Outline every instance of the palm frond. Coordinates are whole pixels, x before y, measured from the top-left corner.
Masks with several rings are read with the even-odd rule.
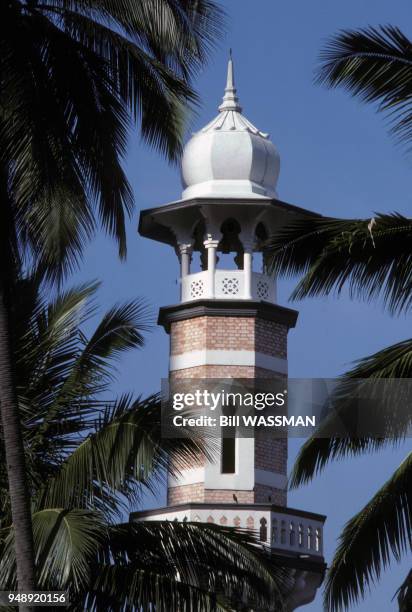
[[[144,141],[174,162],[180,155],[187,120],[197,103],[197,97],[191,85],[191,78],[204,64],[213,45],[222,32],[223,13],[212,0],[156,0],[152,2],[71,0],[46,0],[35,4],[17,0],[11,5],[1,5],[0,20],[4,25],[0,51],[2,80],[0,128],[1,156],[15,208],[17,233],[26,257],[34,257],[53,280],[60,280],[80,262],[83,248],[95,229],[97,217],[104,229],[117,240],[121,257],[126,255],[125,219],[133,210],[133,194],[123,167],[130,129],[135,122]]]
[[[134,611],[154,608],[160,612],[170,612],[170,610],[195,610],[199,612],[231,612],[232,608],[219,601],[218,597],[212,592],[205,590],[164,574],[160,569],[144,568],[137,569],[129,566],[115,565],[101,566],[99,575],[84,599],[80,598],[72,609],[80,612],[86,609],[90,612],[98,612],[102,610],[113,612],[123,608]]]
[[[120,405],[102,396],[115,376],[115,362],[125,351],[143,346],[143,332],[151,327],[146,305],[138,300],[116,306],[104,314],[91,337],[87,338],[81,328],[97,308],[91,299],[99,286],[95,283],[82,285],[66,291],[47,302],[48,296],[40,273],[33,278],[20,278],[15,289],[16,304],[14,333],[16,341],[16,375],[20,409],[23,418],[28,464],[32,483],[41,486],[47,477],[52,476],[68,456],[93,430],[100,415],[109,413],[113,416],[116,411],[112,406]],[[109,507],[115,505],[107,493],[107,503]]]
[[[411,609],[412,605],[412,569],[408,574],[401,586],[396,593],[399,607],[399,612],[407,612]]]
[[[324,601],[326,608],[332,612],[347,609],[359,601],[380,577],[382,570],[388,566],[392,554],[396,561],[400,559],[401,555],[412,548],[412,454],[409,454],[392,476],[357,515],[348,522],[340,538],[340,543],[333,560],[326,581]]]
[[[373,220],[349,219],[338,219],[303,215],[297,218],[295,222],[283,228],[276,234],[270,238],[267,245],[269,268],[284,276],[304,275],[291,295],[292,299],[300,299],[310,296],[328,295],[335,291],[338,295],[346,286],[353,297],[369,300],[381,297],[392,313],[399,313],[410,308],[412,301],[412,257],[409,246],[412,235],[412,221],[398,214],[377,215]]]
[[[164,481],[171,456],[178,454],[180,468],[190,467],[200,454],[208,456],[203,443],[189,436],[179,439],[163,438],[161,434],[161,409],[159,397],[155,395],[143,400],[130,401],[129,397],[124,397],[110,409],[95,426],[95,431],[84,439],[61,466],[57,474],[39,491],[38,507],[61,506],[93,507],[118,494],[122,494],[130,501],[135,500],[142,486],[154,491],[158,483]],[[108,505],[108,512],[112,512],[112,507]]]
[[[321,53],[321,64],[317,72],[318,81],[332,87],[343,87],[360,99],[367,102],[379,102],[378,110],[387,112],[391,120],[392,130],[402,142],[409,142],[412,136],[412,43],[397,27],[389,26],[371,27],[355,30],[343,30],[330,40]]]
[[[65,590],[69,587],[75,591],[86,586],[90,578],[90,565],[106,538],[106,531],[107,527],[98,513],[79,509],[48,508],[33,514],[33,533],[35,545],[39,587],[48,590]],[[11,529],[1,544],[0,575],[0,583],[12,589],[15,585],[15,558],[13,534]]]
[[[111,531],[109,545],[100,560],[93,592],[93,598],[105,596],[105,602],[114,602],[120,607],[126,603],[137,608],[145,603],[142,599],[147,578],[147,598],[153,597],[151,573],[159,581],[159,606],[164,604],[164,596],[170,587],[169,581],[176,579],[200,592],[213,593],[230,609],[231,599],[240,598],[259,609],[282,611],[283,607],[283,593],[288,584],[287,572],[274,564],[251,535],[244,531],[207,524],[150,521],[114,527]],[[210,602],[203,595],[202,610],[209,610]],[[114,567],[112,559],[117,559]]]
[[[412,424],[412,415],[408,407],[411,401],[409,385],[409,380],[412,376],[412,340],[407,340],[382,350],[358,361],[357,365],[343,376],[333,395],[333,408],[320,423],[315,432],[300,449],[291,474],[291,486],[296,487],[306,483],[327,466],[331,461],[378,450],[387,445],[396,445],[407,436]],[[371,426],[379,422],[380,436],[365,437],[354,432],[351,436],[351,423],[356,422],[360,406],[367,412]],[[344,425],[349,434],[344,437],[331,437],[331,432],[341,430]],[[363,394],[371,400],[370,405],[360,405],[358,401]]]

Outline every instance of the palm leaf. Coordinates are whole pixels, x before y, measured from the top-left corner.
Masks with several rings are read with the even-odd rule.
[[[271,270],[285,276],[304,275],[291,295],[292,299],[301,299],[309,296],[328,295],[334,292],[339,293],[347,286],[351,296],[369,300],[381,297],[391,312],[398,313],[411,307],[412,293],[412,255],[409,247],[412,236],[412,221],[398,214],[377,215],[373,220],[346,219],[336,219],[303,215],[271,237],[267,243],[268,263]]]
[[[334,408],[319,425],[316,431],[305,443],[300,450],[291,475],[291,486],[296,487],[309,481],[331,461],[378,450],[389,444],[396,445],[403,440],[410,430],[412,422],[412,415],[409,409],[410,403],[409,379],[412,378],[412,340],[407,340],[386,348],[368,357],[361,359],[355,367],[344,375],[336,390],[333,404]],[[371,410],[371,427],[377,420],[382,426],[380,437],[359,437],[355,431],[355,436],[331,437],[330,432],[339,431],[342,424],[347,423],[349,432],[353,416],[359,410],[358,399],[364,386],[366,394],[373,402]],[[389,414],[390,418],[388,422],[383,421]]]
[[[380,577],[382,570],[388,566],[392,555],[398,561],[401,555],[412,548],[412,454],[409,454],[392,476],[359,513],[348,522],[340,538],[340,543],[327,576],[324,596],[326,608],[332,612],[346,609],[355,604]]]
[[[160,612],[170,612],[170,610],[195,610],[199,612],[231,612],[232,608],[219,601],[215,594],[178,580],[151,569],[137,569],[127,566],[110,565],[101,567],[99,576],[85,598],[80,600],[72,609],[80,611],[86,609],[90,612],[97,612],[103,610],[107,612],[114,612],[123,608],[133,611],[155,609]]]
[[[93,507],[97,504],[104,511],[104,504],[118,493],[123,495],[130,501],[136,501],[142,486],[154,491],[157,483],[164,481],[170,457],[177,453],[180,469],[190,467],[200,454],[208,455],[202,443],[193,439],[188,435],[179,439],[163,438],[161,432],[161,408],[158,396],[152,396],[144,400],[137,400],[131,403],[129,397],[125,396],[109,410],[95,426],[95,431],[84,439],[61,466],[57,474],[47,482],[40,492],[38,502],[39,508],[58,505],[63,506]],[[111,513],[113,504],[108,504],[107,512]]]
[[[399,612],[407,612],[411,609],[412,605],[412,569],[408,574],[406,578],[397,592],[397,596],[399,607]]]
[[[75,591],[85,587],[90,577],[90,564],[105,539],[106,526],[98,513],[85,510],[54,508],[49,508],[33,514],[33,532],[36,554],[36,564],[38,568],[38,581],[39,587],[48,590],[65,590],[69,587]],[[12,532],[10,532],[4,540],[1,547],[0,574],[0,583],[12,589],[15,585],[15,556]]]
[[[60,279],[78,265],[84,245],[93,233],[98,218],[103,228],[118,241],[120,256],[126,255],[125,219],[133,210],[133,194],[124,172],[123,165],[132,120],[137,125],[143,139],[171,160],[176,160],[180,154],[188,116],[197,103],[197,97],[191,86],[190,79],[203,65],[215,41],[222,34],[223,12],[211,0],[156,0],[152,2],[71,0],[46,0],[40,3],[29,3],[16,0],[16,11],[5,5],[0,8],[0,20],[4,25],[1,43],[2,92],[0,96],[0,133],[2,161],[13,201],[17,234],[26,256],[34,256],[53,280]]]
[[[178,581],[195,589],[193,596],[199,593],[197,600],[201,610],[210,610],[210,596],[205,598],[204,593],[216,593],[218,600],[230,609],[231,599],[241,596],[257,609],[283,610],[283,590],[288,582],[286,572],[274,564],[257,544],[256,540],[245,531],[206,524],[149,521],[114,527],[110,533],[110,542],[101,559],[92,595],[93,600],[98,599],[120,607],[126,604],[137,607],[147,605],[154,596],[161,609],[176,609],[172,606],[164,607],[171,581]],[[157,594],[152,589],[157,582],[158,588]],[[117,560],[113,566],[112,559]]]
[[[321,64],[317,72],[318,81],[332,87],[343,87],[360,99],[367,102],[379,102],[378,110],[388,112],[392,125],[392,130],[402,142],[410,141],[412,133],[412,43],[398,28],[388,25],[375,28],[371,27],[357,30],[343,30],[329,41],[321,53]]]

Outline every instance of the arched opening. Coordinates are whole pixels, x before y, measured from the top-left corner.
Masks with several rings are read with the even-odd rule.
[[[317,552],[321,552],[322,549],[321,532],[319,528],[316,528],[315,533],[315,548]]]
[[[309,550],[313,548],[313,530],[311,526],[309,526],[307,530],[307,547]]]
[[[289,541],[291,546],[295,546],[295,526],[293,521],[291,521],[290,524],[290,528]]]
[[[254,253],[253,262],[253,271],[259,273],[264,272],[264,263],[262,249],[263,244],[268,236],[264,225],[260,221],[255,229],[255,240],[256,248]]]
[[[299,524],[298,531],[298,544],[301,549],[304,545],[303,532],[303,525],[301,524]]]
[[[284,520],[282,520],[281,523],[281,544],[286,544],[286,524]]]
[[[278,523],[277,519],[274,519],[272,522],[272,532],[271,536],[272,544],[273,544],[277,543],[278,539]]]
[[[199,221],[196,226],[193,233],[193,250],[191,268],[191,273],[197,273],[195,272],[205,271],[207,268],[207,255],[206,250],[203,243],[205,234],[205,225],[203,221]]]
[[[259,537],[260,541],[265,542],[267,541],[267,523],[266,519],[262,517],[260,520],[260,524]]]
[[[243,265],[243,247],[239,237],[241,229],[240,225],[236,219],[232,218],[228,218],[223,223],[220,229],[222,237],[219,243],[218,250],[220,253],[218,267],[224,269],[242,269]]]

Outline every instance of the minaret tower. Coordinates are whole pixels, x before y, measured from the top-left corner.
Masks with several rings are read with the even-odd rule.
[[[266,270],[263,246],[267,237],[302,209],[279,200],[276,189],[280,166],[279,154],[268,136],[248,121],[242,113],[234,81],[233,61],[230,56],[223,99],[216,117],[187,142],[182,159],[182,200],[141,212],[139,231],[141,235],[171,245],[177,254],[180,265],[180,302],[160,309],[159,322],[170,336],[170,379],[274,378],[287,377],[287,334],[297,321],[297,312],[279,305],[276,294],[276,280]],[[323,576],[322,530],[325,516],[287,508],[287,441],[265,432],[252,438],[221,439],[218,458],[212,463],[201,460],[177,478],[169,477],[167,508],[135,513],[132,520],[168,519],[206,522],[243,527],[256,530],[262,543],[284,557],[295,579],[295,588],[289,595],[289,610],[312,600]]]

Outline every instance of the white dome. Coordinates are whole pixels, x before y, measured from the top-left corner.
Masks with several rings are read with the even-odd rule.
[[[184,188],[182,199],[198,197],[260,197],[277,198],[276,187],[280,166],[279,154],[267,135],[256,128],[242,115],[233,81],[233,63],[230,57],[228,68],[228,75],[223,102],[219,108],[219,115],[190,139],[184,148],[182,160],[182,183]]]

